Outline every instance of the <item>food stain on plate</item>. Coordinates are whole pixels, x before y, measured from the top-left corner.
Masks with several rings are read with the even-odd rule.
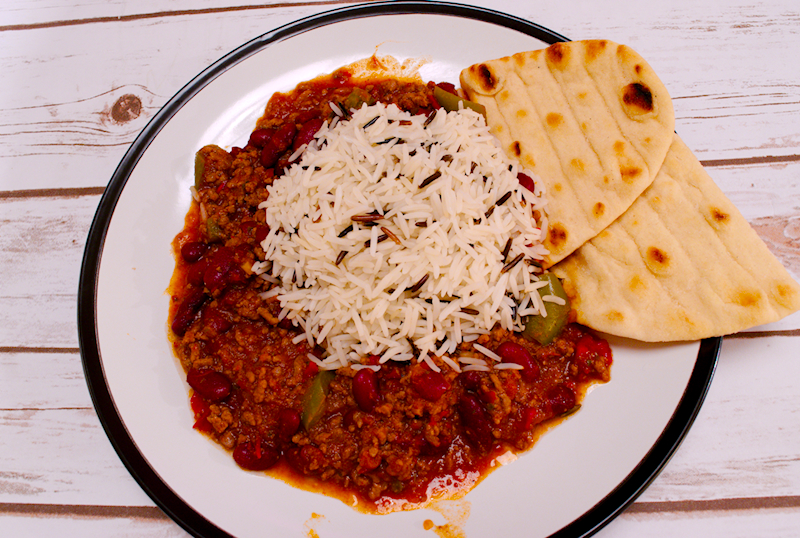
[[[436,525],[432,519],[426,519],[422,522],[424,530],[431,530],[442,538],[462,538],[467,537],[464,528],[471,511],[471,503],[467,500],[462,498],[457,500],[443,500],[432,503],[426,508],[439,512],[447,522],[441,525]]]
[[[317,531],[316,526],[323,521],[327,521],[327,518],[323,515],[312,512],[311,516],[304,524],[305,532],[305,536],[309,538],[319,538],[319,535]]]

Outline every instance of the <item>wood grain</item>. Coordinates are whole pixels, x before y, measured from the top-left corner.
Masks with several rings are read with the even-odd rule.
[[[11,380],[0,393],[0,527],[4,536],[189,536],[154,505],[123,467],[93,411],[77,348],[75,305],[80,262],[88,229],[104,187],[131,142],[162,105],[197,73],[234,48],[272,28],[333,7],[349,5],[349,1],[267,2],[255,4],[246,0],[80,0],[6,0],[0,20],[0,65],[5,76],[0,91],[0,300],[0,379]],[[576,39],[606,38],[630,45],[647,58],[668,87],[676,105],[676,129],[775,254],[797,279],[800,275],[800,87],[797,83],[800,7],[794,0],[733,0],[724,6],[712,1],[680,0],[657,3],[632,3],[609,0],[538,3],[480,0],[479,5],[511,12]],[[651,536],[795,537],[800,524],[800,415],[797,404],[800,314],[725,340],[715,379],[699,417],[676,456],[637,502],[596,536],[608,538]]]

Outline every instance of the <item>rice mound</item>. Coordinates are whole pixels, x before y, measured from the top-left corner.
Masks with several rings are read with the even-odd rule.
[[[542,243],[546,228],[542,183],[535,180],[535,193],[518,184],[519,164],[507,158],[480,114],[467,109],[447,113],[441,108],[430,120],[404,112],[393,105],[376,104],[353,111],[351,119],[338,117],[323,126],[295,164],[268,188],[268,199],[262,203],[270,231],[262,245],[267,261],[255,264],[254,271],[276,285],[261,297],[278,299],[282,308],[280,315],[303,329],[302,338],[327,349],[326,358],[309,357],[324,370],[358,364],[365,355],[379,355],[381,363],[419,358],[438,370],[430,355],[441,356],[446,364],[460,371],[460,365],[449,357],[461,342],[472,342],[498,324],[508,330],[521,330],[523,316],[546,314],[537,289],[543,285],[531,270],[530,261],[541,260],[547,252]],[[510,268],[504,267],[521,255],[521,260]],[[510,238],[511,244],[506,256],[503,252]],[[475,364],[464,356],[463,365]]]

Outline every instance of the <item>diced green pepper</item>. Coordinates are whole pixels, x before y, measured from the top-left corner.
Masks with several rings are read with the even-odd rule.
[[[208,217],[206,221],[207,234],[209,242],[213,242],[222,239],[222,229],[213,217]]]
[[[205,169],[205,160],[200,151],[198,151],[195,156],[194,175],[195,173],[194,181],[194,185],[196,189],[202,188],[203,182],[203,177]]]
[[[486,117],[486,110],[483,105],[464,99],[445,90],[437,86],[434,89],[434,97],[439,104],[447,111],[459,111],[459,103],[463,103],[464,108],[469,108],[477,112]]]
[[[305,429],[308,430],[318,422],[324,413],[325,404],[330,384],[335,376],[335,372],[328,370],[322,370],[317,373],[303,397],[303,410],[301,416],[301,421]]]
[[[538,290],[540,296],[551,295],[564,299],[566,304],[562,305],[551,302],[543,302],[548,316],[544,317],[539,315],[526,317],[523,335],[536,341],[543,345],[549,344],[563,329],[567,322],[570,310],[570,302],[558,278],[553,273],[546,273],[540,276],[540,280],[547,281],[547,285]]]
[[[374,102],[371,96],[366,90],[359,88],[354,88],[348,96],[344,100],[342,104],[349,110],[360,108],[363,103],[366,103],[371,106]]]

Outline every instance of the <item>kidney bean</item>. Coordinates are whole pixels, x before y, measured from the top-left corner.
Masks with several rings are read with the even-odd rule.
[[[270,230],[269,226],[265,225],[258,225],[255,231],[255,239],[259,244],[265,240]]]
[[[251,133],[249,138],[248,145],[253,146],[257,148],[263,148],[271,139],[273,135],[273,131],[269,129],[265,129],[257,129]]]
[[[187,375],[187,382],[194,391],[206,400],[213,403],[221,401],[230,395],[232,386],[230,380],[223,374],[211,369],[202,369],[192,368]]]
[[[523,173],[518,173],[517,178],[521,186],[525,188],[531,192],[535,192],[535,187],[533,179],[529,176]]]
[[[463,372],[458,375],[457,379],[461,386],[467,390],[477,391],[480,386],[481,382],[481,378],[480,374],[476,371],[466,371],[468,372]]]
[[[277,414],[278,423],[277,426],[277,435],[280,440],[286,442],[290,441],[292,437],[298,430],[300,425],[301,417],[300,413],[296,410],[291,408],[282,408]]]
[[[319,118],[315,118],[303,123],[298,131],[293,143],[292,148],[293,150],[297,150],[301,145],[310,143],[314,139],[314,135],[319,131],[323,124],[323,120]]]
[[[221,247],[216,250],[208,261],[207,266],[204,272],[203,279],[205,286],[213,292],[222,289],[228,282],[228,275],[235,266],[232,249],[225,247]]]
[[[352,381],[352,389],[355,400],[360,409],[366,412],[371,412],[375,407],[379,400],[378,386],[375,372],[370,369],[366,368],[358,371]]]
[[[203,286],[204,273],[207,266],[205,258],[198,261],[188,266],[186,270],[186,279],[187,283],[193,286]]]
[[[182,258],[188,263],[194,263],[201,259],[208,249],[208,245],[206,243],[198,241],[184,243],[180,250]]]
[[[232,322],[216,307],[208,307],[203,310],[202,317],[204,328],[211,330],[213,334],[221,334],[229,330],[232,326]]]
[[[270,144],[274,145],[278,150],[280,154],[291,148],[297,133],[297,129],[294,123],[285,123],[279,127],[271,139]]]
[[[538,364],[527,349],[516,342],[506,341],[501,344],[495,351],[503,360],[503,362],[518,364],[522,366],[521,376],[527,381],[532,382],[539,378],[540,373],[540,369]]]
[[[486,452],[495,444],[489,417],[477,396],[469,393],[463,393],[459,400],[458,408],[462,425],[468,441],[482,452]]]
[[[579,339],[576,344],[574,354],[579,370],[579,379],[583,380],[589,377],[598,376],[597,372],[594,367],[594,363],[598,358],[602,358],[610,365],[612,361],[612,354],[611,349],[607,341],[596,338],[590,334],[586,334]]]
[[[202,289],[197,289],[189,291],[177,310],[171,326],[173,332],[179,336],[183,336],[192,324],[201,308],[208,298]]]
[[[282,153],[275,145],[271,144],[266,144],[262,150],[260,156],[260,162],[264,168],[271,168],[275,165],[279,158]]]
[[[423,374],[412,377],[411,384],[420,396],[429,401],[437,401],[449,388],[449,384],[442,374],[434,371],[430,371]]]
[[[241,153],[242,149],[242,148],[235,146],[231,148],[230,152],[229,152],[231,156],[235,158],[236,157]]]
[[[237,446],[233,451],[233,458],[236,463],[244,469],[254,471],[260,471],[265,470],[275,465],[280,458],[280,454],[275,448],[271,447],[262,441],[248,441]]]
[[[574,391],[565,385],[561,384],[553,387],[548,390],[546,396],[546,402],[550,409],[553,416],[558,416],[574,408],[576,404],[576,396]]]

